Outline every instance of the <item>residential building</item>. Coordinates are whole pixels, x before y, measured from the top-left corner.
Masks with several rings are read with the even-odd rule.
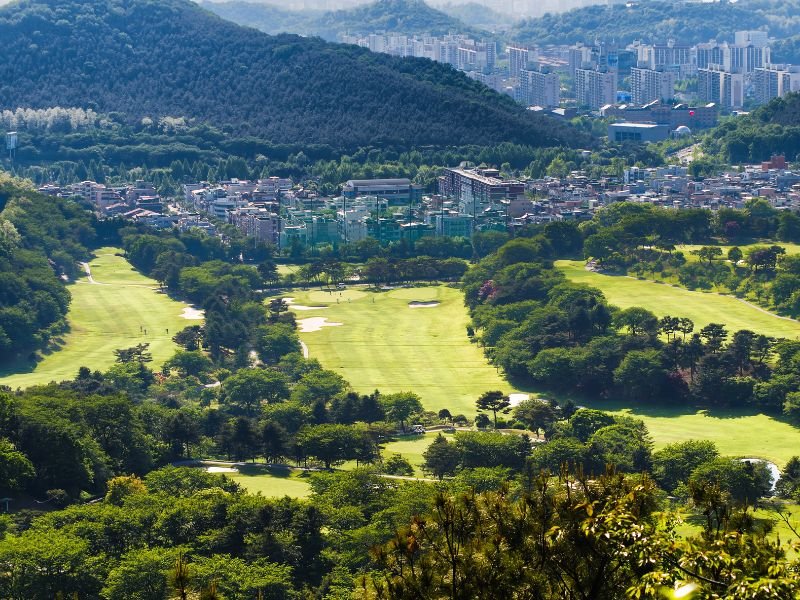
[[[719,65],[710,65],[705,69],[698,69],[698,97],[701,101],[717,103],[721,107],[728,110],[741,108],[744,103],[745,82],[743,73],[733,73],[725,70]]]
[[[519,97],[520,101],[527,106],[540,106],[546,108],[552,108],[560,105],[560,79],[557,73],[538,71],[524,69],[520,71],[519,80],[520,80]]]
[[[445,170],[445,174],[439,178],[439,193],[446,197],[453,198],[459,205],[459,211],[463,214],[468,214],[474,216],[485,206],[500,205],[505,201],[518,196],[524,194],[524,184],[518,181],[501,179],[497,170],[493,169],[471,169],[454,168]]]
[[[616,99],[617,77],[615,71],[608,71],[584,69],[577,69],[575,72],[575,93],[578,106],[585,106],[592,109],[598,109],[606,105],[615,103]]]
[[[512,77],[519,77],[521,71],[529,69],[529,64],[536,62],[537,52],[536,48],[523,45],[514,44],[510,44],[505,48],[509,58],[509,75]]]
[[[641,68],[632,68],[631,71],[630,81],[633,105],[643,105],[654,101],[671,100],[674,96],[674,92],[676,77],[675,73],[671,71],[667,71]]]
[[[768,64],[761,68],[756,68],[752,76],[755,100],[760,104],[764,104],[777,97],[781,97],[789,93],[800,90],[800,67],[791,65],[779,64]]]

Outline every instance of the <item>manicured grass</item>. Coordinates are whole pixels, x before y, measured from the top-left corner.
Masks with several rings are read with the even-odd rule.
[[[581,402],[589,407],[604,410],[614,414],[631,416],[644,421],[653,439],[656,450],[673,442],[704,439],[713,441],[722,455],[767,459],[782,468],[792,456],[800,455],[800,430],[785,422],[763,414],[754,414],[745,410],[725,409],[706,411],[680,407],[646,406],[629,407],[619,402]]]
[[[382,451],[382,456],[384,460],[393,454],[400,454],[406,458],[414,468],[416,476],[424,476],[421,467],[424,461],[423,454],[433,442],[435,438],[439,435],[439,432],[429,432],[422,435],[405,436],[397,438],[396,441],[387,443]],[[451,441],[454,434],[442,434]]]
[[[691,291],[679,287],[626,277],[606,275],[587,271],[582,261],[560,260],[556,264],[570,280],[590,285],[601,290],[611,304],[624,308],[639,306],[647,309],[659,316],[667,315],[687,317],[693,320],[698,329],[711,322],[724,323],[730,331],[745,329],[772,336],[793,339],[800,337],[800,322],[779,317],[743,302],[731,296]]]
[[[251,465],[239,467],[239,473],[226,473],[227,477],[238,483],[246,490],[251,493],[260,493],[266,497],[281,497],[288,496],[294,498],[307,498],[311,493],[311,489],[307,480],[308,474],[303,472],[279,468],[269,468],[255,465]]]
[[[310,357],[318,359],[324,367],[340,373],[359,392],[368,393],[378,389],[383,392],[412,391],[419,394],[426,409],[436,411],[445,407],[455,414],[475,415],[475,401],[485,391],[499,389],[508,393],[516,391],[486,360],[480,347],[470,342],[466,334],[468,315],[460,290],[442,285],[433,285],[425,287],[403,288],[378,292],[362,287],[350,287],[346,290],[330,292],[316,289],[305,292],[298,290],[291,292],[296,304],[310,306],[327,305],[326,309],[296,312],[297,318],[324,317],[330,322],[344,324],[299,335],[309,349]],[[433,308],[410,308],[408,303],[415,300],[441,303]]]
[[[176,347],[171,339],[180,329],[202,321],[183,319],[181,315],[186,305],[172,300],[165,294],[158,291],[157,283],[135,271],[125,259],[116,255],[121,250],[114,248],[103,248],[98,250],[90,266],[94,280],[102,285],[90,284],[85,277],[69,287],[72,298],[68,318],[70,329],[64,336],[60,348],[47,355],[33,369],[29,364],[17,365],[0,372],[0,384],[16,388],[73,378],[82,365],[95,370],[105,370],[115,362],[114,349],[130,347],[139,343],[149,343],[154,367],[158,367],[174,353]]]

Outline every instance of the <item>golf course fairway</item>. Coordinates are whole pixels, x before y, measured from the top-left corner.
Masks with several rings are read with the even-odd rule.
[[[475,401],[484,391],[499,390],[509,393],[516,391],[487,361],[481,347],[470,342],[466,332],[468,317],[461,290],[443,285],[432,285],[423,287],[399,288],[386,291],[372,291],[360,286],[333,292],[316,289],[292,292],[301,339],[308,349],[310,358],[317,358],[325,368],[338,372],[360,393],[369,393],[377,389],[385,393],[412,391],[419,395],[425,408],[434,412],[446,407],[453,414],[475,415]]]
[[[711,322],[725,324],[729,332],[745,329],[777,338],[796,339],[800,337],[800,322],[792,319],[783,318],[731,296],[691,291],[684,288],[621,276],[606,275],[586,270],[583,261],[560,260],[556,262],[557,267],[563,271],[569,280],[586,284],[601,290],[610,304],[623,308],[638,306],[649,310],[658,316],[687,317],[694,322],[696,331]]]
[[[115,361],[114,350],[133,346],[139,343],[149,343],[154,367],[158,367],[174,353],[176,346],[171,338],[183,328],[202,321],[187,319],[181,316],[188,307],[159,292],[157,282],[140,274],[122,257],[117,255],[122,250],[115,248],[101,248],[95,252],[95,258],[89,264],[92,282],[85,276],[69,287],[72,299],[67,317],[71,329],[64,334],[59,348],[47,354],[34,366],[27,363],[13,365],[0,372],[0,384],[16,388],[74,378],[82,365],[94,370],[107,370]]]

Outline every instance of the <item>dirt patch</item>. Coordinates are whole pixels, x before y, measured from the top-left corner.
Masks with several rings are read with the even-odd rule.
[[[213,466],[209,466],[206,470],[210,473],[238,473],[238,469],[231,467]]]
[[[306,333],[320,331],[323,327],[340,326],[344,323],[332,322],[328,322],[327,317],[308,317],[310,318],[301,319],[297,321],[300,333]]]
[[[530,400],[530,395],[526,393],[513,393],[509,394],[510,406],[514,407],[525,401]]]
[[[204,311],[190,306],[186,306],[188,307],[184,307],[183,311],[180,316],[185,319],[190,320],[200,320],[204,319]]]
[[[408,303],[409,308],[431,308],[439,306],[441,302],[435,301],[412,301]]]

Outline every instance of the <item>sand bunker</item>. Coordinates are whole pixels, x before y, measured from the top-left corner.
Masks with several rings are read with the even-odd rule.
[[[430,308],[439,306],[441,302],[435,301],[412,301],[407,305],[411,308]]]
[[[525,401],[530,400],[530,395],[526,393],[513,393],[509,394],[510,406],[514,407]]]
[[[301,319],[297,321],[299,328],[299,332],[304,333],[320,331],[323,327],[340,326],[344,323],[332,322],[328,322],[326,317],[311,317],[309,318]]]
[[[183,310],[181,317],[188,320],[200,320],[204,319],[204,311],[190,306],[186,306]]]
[[[231,467],[213,466],[209,466],[206,470],[210,473],[238,473],[238,469]]]

